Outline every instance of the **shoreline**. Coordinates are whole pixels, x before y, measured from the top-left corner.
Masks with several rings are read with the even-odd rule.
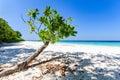
[[[87,45],[100,46],[110,46],[114,47],[112,46],[116,47],[120,47],[120,41],[116,41],[112,40],[114,41],[110,40],[60,40],[62,41],[58,41],[55,43],[68,44],[74,44],[72,45],[76,44],[83,45]],[[32,40],[28,40],[28,41],[35,42],[42,42],[40,41]]]
[[[120,47],[104,46],[87,45],[75,44],[58,43],[54,43],[56,44],[49,44],[49,46],[43,51],[47,51],[60,52],[66,53],[68,52],[72,53],[73,52],[80,52],[96,54],[101,54],[108,55],[117,56],[115,55],[120,54]],[[0,49],[1,53],[5,51],[3,50],[9,50],[5,52],[9,52],[11,48],[11,50],[17,49],[14,51],[16,51],[23,48],[23,52],[23,53],[27,53],[25,52],[28,51],[27,52],[28,54],[29,50],[31,51],[30,54],[31,54],[32,51],[32,53],[43,45],[43,43],[41,42],[24,41],[22,42],[10,43],[6,43],[1,46]],[[26,51],[24,49],[29,49]],[[20,52],[21,54],[22,52],[22,51]],[[12,55],[12,52],[11,53]]]

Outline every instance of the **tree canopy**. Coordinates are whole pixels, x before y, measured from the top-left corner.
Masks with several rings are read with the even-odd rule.
[[[15,31],[8,25],[8,21],[7,23],[4,19],[0,18],[0,43],[5,42],[14,42],[23,40],[24,39],[20,38],[22,36],[20,32],[19,31]]]
[[[39,35],[40,39],[45,42],[49,42],[54,43],[59,40],[66,38],[70,36],[75,36],[77,32],[74,30],[74,26],[71,24],[72,20],[72,18],[70,17],[66,19],[63,18],[56,10],[57,9],[51,9],[50,5],[49,7],[48,5],[45,10],[43,12],[42,16],[39,16],[39,14],[40,14],[38,9],[33,10],[29,10],[29,13],[28,11],[27,16],[29,16],[29,20],[26,22],[29,24],[31,33],[34,32]]]

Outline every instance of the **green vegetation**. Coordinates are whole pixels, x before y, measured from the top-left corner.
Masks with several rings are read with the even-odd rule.
[[[20,37],[22,36],[20,32],[18,31],[14,31],[8,24],[4,19],[0,18],[0,43],[7,42],[15,42],[22,41],[24,40]]]
[[[47,42],[54,43],[59,40],[66,38],[70,36],[75,36],[76,32],[77,33],[74,29],[74,26],[70,23],[72,22],[72,18],[70,17],[66,19],[64,19],[60,14],[59,15],[55,9],[51,9],[50,6],[47,6],[43,13],[43,15],[39,17],[39,13],[38,9],[32,10],[31,10],[27,13],[27,17],[28,15],[30,19],[27,21],[27,22],[31,28],[30,29],[31,34],[33,32],[34,32],[38,35],[43,42]]]

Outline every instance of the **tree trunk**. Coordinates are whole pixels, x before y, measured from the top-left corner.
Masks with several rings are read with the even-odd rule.
[[[1,73],[0,71],[0,77],[5,76],[6,76],[15,72],[20,71],[25,68],[26,68],[28,64],[40,54],[49,44],[49,42],[45,42],[43,46],[41,46],[41,48],[37,50],[34,54],[29,57],[24,61],[21,63],[20,63],[13,67],[2,71]]]

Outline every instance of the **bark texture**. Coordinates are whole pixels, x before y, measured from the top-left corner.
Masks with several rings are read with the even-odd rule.
[[[30,62],[36,58],[49,44],[49,42],[45,42],[43,46],[42,45],[40,49],[39,49],[33,54],[24,61],[23,62],[18,64],[11,68],[4,70],[0,72],[0,77],[6,76],[11,74],[22,70],[26,68]]]

